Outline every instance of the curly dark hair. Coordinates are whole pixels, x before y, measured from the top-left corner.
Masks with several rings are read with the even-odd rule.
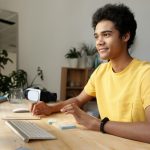
[[[130,32],[130,38],[127,44],[127,48],[131,48],[130,47],[133,43],[135,38],[137,25],[135,18],[134,20],[134,15],[128,7],[123,4],[106,4],[106,5],[98,9],[94,14],[92,18],[92,26],[95,31],[96,26],[100,21],[104,20],[108,20],[113,22],[115,26],[115,27],[120,33],[121,38],[123,36],[128,32]]]

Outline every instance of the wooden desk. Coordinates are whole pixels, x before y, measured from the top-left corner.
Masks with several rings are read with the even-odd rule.
[[[128,150],[126,149],[135,150],[150,150],[150,144],[143,143],[135,141],[129,140],[106,134],[103,134],[99,132],[96,132],[87,130],[80,126],[78,126],[80,127],[75,129],[61,130],[51,125],[48,125],[47,121],[51,118],[54,118],[59,122],[66,120],[74,123],[75,121],[72,115],[66,115],[62,114],[58,113],[60,114],[55,114],[45,118],[43,118],[40,120],[32,120],[48,131],[55,135],[57,138],[57,140],[47,140],[41,141],[39,140],[31,141],[28,143],[26,143],[19,138],[12,130],[5,125],[4,120],[0,119],[0,149],[5,150],[14,150],[22,146],[22,147],[26,147],[31,149],[32,150]],[[23,105],[27,105],[25,104],[11,104],[7,102],[5,102],[0,104],[0,118],[4,117],[4,115],[10,115],[31,116],[31,114],[29,113],[23,113],[18,114],[12,113],[12,109],[16,107],[20,107]]]

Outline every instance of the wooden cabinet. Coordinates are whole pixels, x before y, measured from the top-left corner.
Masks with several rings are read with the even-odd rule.
[[[65,100],[72,97],[76,96],[82,91],[90,76],[93,71],[93,69],[85,68],[69,68],[63,67],[61,71],[61,89],[60,98],[61,100]]]

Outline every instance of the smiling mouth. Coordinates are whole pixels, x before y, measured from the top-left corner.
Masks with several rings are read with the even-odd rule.
[[[99,48],[98,50],[99,52],[103,52],[108,50],[108,48]]]

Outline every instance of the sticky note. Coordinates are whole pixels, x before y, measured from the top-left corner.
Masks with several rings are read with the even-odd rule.
[[[67,129],[72,129],[77,127],[73,124],[60,124],[59,126],[62,130]]]
[[[54,123],[53,125],[58,128],[62,130],[69,129],[77,128],[76,127],[76,125],[72,123]]]

